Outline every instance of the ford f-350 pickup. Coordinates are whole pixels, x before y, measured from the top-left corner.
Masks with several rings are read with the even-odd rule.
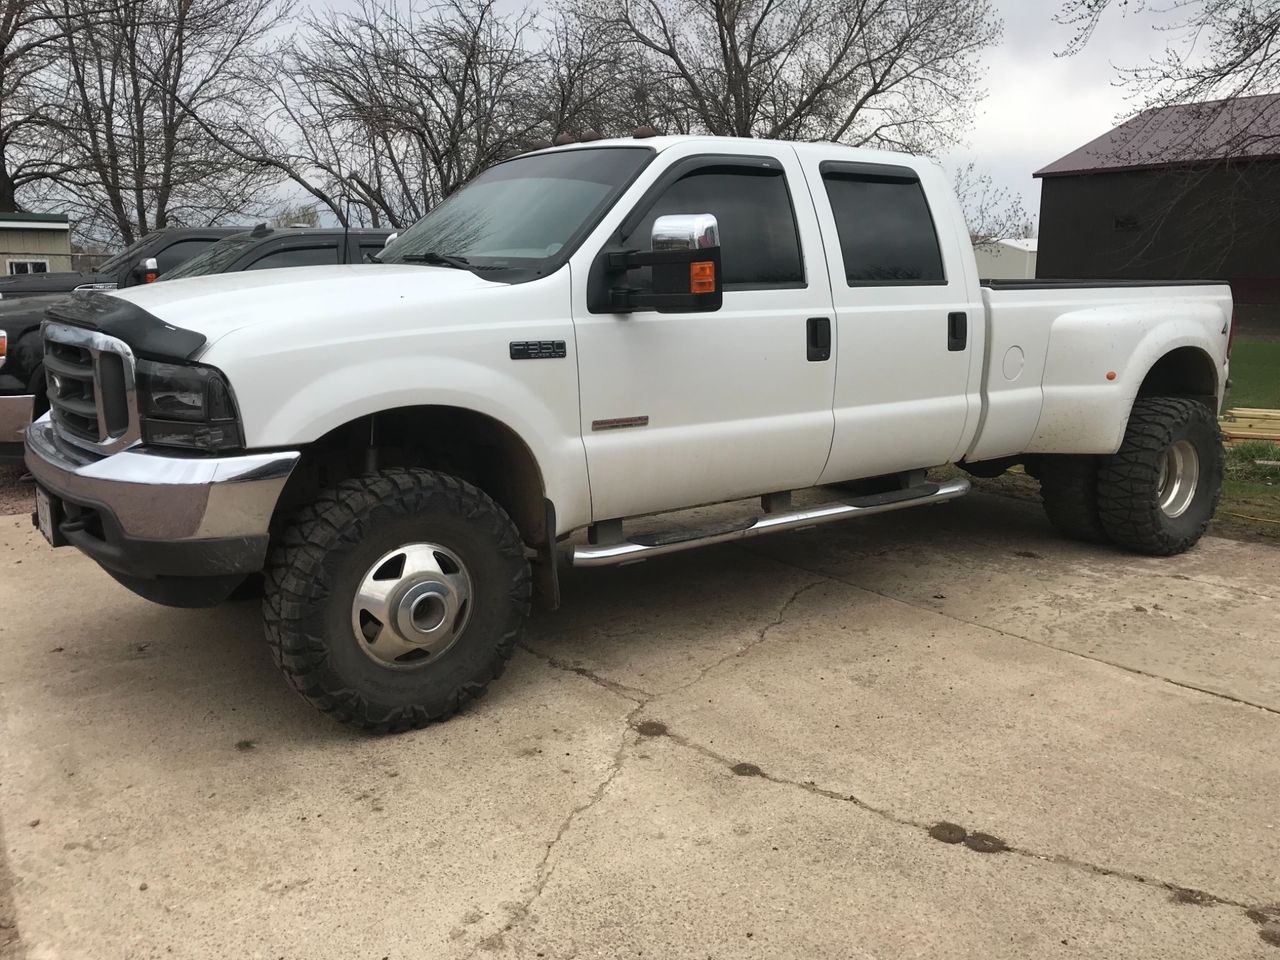
[[[1020,464],[1040,479],[1049,519],[1065,534],[1159,556],[1186,550],[1202,535],[1218,499],[1224,458],[1216,418],[1227,374],[1232,301],[1226,285],[980,282],[962,213],[941,169],[930,160],[832,145],[695,137],[597,141],[526,154],[493,166],[393,241],[377,263],[215,276],[77,297],[52,308],[43,333],[52,411],[28,429],[26,461],[39,484],[38,525],[54,545],[74,544],[138,595],[173,605],[214,604],[261,573],[267,638],[283,671],[301,695],[338,719],[376,730],[399,730],[448,717],[503,671],[533,599],[558,604],[557,558],[588,566],[636,561],[690,547],[949,500],[967,492],[968,481],[928,482],[926,469],[951,462],[983,476]],[[747,523],[647,536],[638,517],[760,495],[761,514]],[[830,495],[823,505],[791,507],[789,492],[821,485]]]

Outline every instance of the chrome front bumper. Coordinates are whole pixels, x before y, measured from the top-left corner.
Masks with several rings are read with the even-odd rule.
[[[183,457],[142,450],[126,450],[104,458],[91,457],[57,440],[51,420],[46,415],[28,428],[25,462],[41,487],[70,502],[109,511],[125,536],[132,539],[174,541],[265,536],[277,500],[300,455],[293,451],[223,457]]]
[[[22,442],[23,432],[30,424],[34,401],[34,397],[29,395],[18,395],[0,396],[0,444]]]
[[[222,600],[246,575],[261,571],[269,542],[269,525],[279,497],[301,454],[291,451],[225,457],[179,456],[134,447],[100,459],[58,439],[48,414],[27,428],[25,462],[41,489],[51,498],[54,545],[72,544],[91,557],[119,581],[146,598],[176,606],[205,606]]]

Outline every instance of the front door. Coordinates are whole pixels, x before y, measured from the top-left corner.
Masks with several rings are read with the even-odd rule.
[[[787,147],[772,156],[755,156],[744,153],[685,158],[643,196],[623,224],[632,223],[626,246],[647,249],[652,223],[661,215],[711,213],[720,226],[724,291],[722,309],[706,313],[589,313],[584,289],[575,291],[575,322],[580,382],[582,432],[586,449],[594,520],[623,517],[813,485],[822,472],[832,442],[835,365],[832,359],[809,359],[809,319],[832,317],[831,295],[816,218],[795,154]],[[643,286],[645,271],[637,270],[627,282]],[[575,271],[574,286],[587,283],[586,271]]]

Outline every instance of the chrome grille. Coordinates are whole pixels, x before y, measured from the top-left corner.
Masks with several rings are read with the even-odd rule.
[[[43,329],[46,382],[53,421],[58,434],[66,440],[88,450],[108,454],[132,444],[140,437],[134,383],[134,358],[128,346],[122,341],[98,332],[55,323],[46,323]]]

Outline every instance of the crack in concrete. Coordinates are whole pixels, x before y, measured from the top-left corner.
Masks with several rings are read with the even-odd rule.
[[[732,659],[742,657],[765,641],[769,633],[786,622],[791,607],[808,591],[829,582],[829,578],[817,573],[821,578],[798,587],[780,607],[774,619],[757,631],[755,638],[731,652],[721,657],[703,669],[691,680],[658,694],[652,695],[645,705],[655,699],[664,698],[684,691],[698,684],[718,668]]]
[[[606,774],[583,802],[573,807],[563,819],[551,840],[547,842],[544,852],[536,867],[532,890],[513,911],[505,924],[497,931],[479,940],[466,956],[466,960],[472,960],[479,952],[499,949],[505,936],[514,931],[529,918],[533,905],[541,898],[555,870],[553,854],[575,821],[603,799],[609,787],[622,771],[627,748],[631,743],[634,717],[646,706],[647,701],[638,703],[625,715],[622,737],[610,763]],[[565,670],[590,680],[592,678],[572,666],[552,666],[556,669]],[[551,664],[550,658],[542,658]]]
[[[1181,582],[1190,582],[1212,587],[1221,590],[1253,597],[1264,600],[1273,601],[1278,598],[1247,588],[1190,576],[1183,574],[1171,574],[1152,571],[1141,567],[1136,566],[1129,568],[1145,576],[1173,580]]]
[[[653,693],[605,678],[593,670],[575,665],[541,652],[521,641],[517,646],[554,669],[579,676],[636,705],[623,718],[623,735],[605,776],[584,802],[570,810],[549,842],[537,866],[532,891],[511,914],[510,918],[498,931],[481,939],[466,956],[469,960],[482,950],[498,949],[505,935],[516,930],[528,917],[533,906],[542,895],[554,872],[555,866],[552,858],[555,850],[576,820],[603,799],[609,787],[621,772],[638,714],[655,700],[688,688],[699,682],[720,665],[753,649],[765,641],[771,631],[786,621],[789,610],[805,592],[827,582],[825,577],[796,588],[780,607],[774,619],[759,630],[753,640],[707,666],[692,680],[662,694]],[[664,727],[662,734],[648,732],[639,735],[652,736],[667,734]]]
[[[726,767],[737,775],[759,778],[777,786],[799,789],[817,797],[846,804],[892,824],[927,833],[935,823],[900,815],[852,794],[822,787],[813,781],[797,781],[768,772],[755,764],[738,761],[669,728],[663,723],[649,720],[640,731],[638,717],[652,703],[695,686],[721,665],[760,646],[772,631],[786,622],[791,607],[807,592],[826,583],[838,583],[885,599],[1009,637],[1218,698],[1276,714],[1278,710],[1078,652],[965,619],[879,592],[841,577],[743,548],[749,552],[821,578],[798,587],[781,606],[773,620],[758,631],[754,639],[702,669],[694,679],[662,693],[651,693],[613,681],[585,668],[577,667],[521,644],[522,648],[555,669],[575,674],[637,704],[623,719],[627,729],[646,737],[665,737],[678,746]],[[1254,904],[1130,871],[1059,854],[1048,854],[1002,841],[1004,853],[1105,878],[1114,878],[1168,893],[1174,902],[1237,908],[1250,916],[1257,908]],[[552,853],[579,816],[599,802],[621,771],[627,748],[632,742],[625,732],[606,777],[598,784],[586,802],[575,807],[562,822],[538,866],[533,892],[502,930],[480,941],[468,957],[493,945],[496,939],[514,929],[527,918],[532,905],[541,897],[554,871]]]
[[[656,697],[654,693],[603,677],[593,670],[573,664],[540,651],[521,640],[516,646],[557,670],[576,674],[619,696],[636,703],[646,703]]]
[[[1176,687],[1280,716],[1280,709],[1191,683],[1058,645],[1048,641],[1015,633],[1005,629],[962,617],[955,614],[896,596],[837,575],[743,547],[746,551],[759,558],[771,559],[784,566],[825,577],[827,581],[841,584],[916,610],[922,610],[961,623],[990,631],[1009,638],[1033,644],[1052,651],[1115,668],[1136,675],[1162,682]],[[1062,612],[1059,608],[1058,615],[1060,620]]]
[[[802,790],[812,795],[846,804],[898,826],[928,832],[935,822],[905,817],[871,803],[855,795],[822,787],[811,781],[797,781],[768,772],[753,764],[743,764],[668,728],[663,735],[679,746],[730,768],[748,766],[752,771],[745,776],[753,776],[773,784]],[[1256,909],[1256,905],[1232,898],[1196,889],[1123,869],[1108,867],[1064,855],[1043,853],[1007,843],[1003,852],[1040,862],[1056,864],[1103,877],[1112,877],[1168,892],[1182,902],[1229,906],[1245,911]]]

